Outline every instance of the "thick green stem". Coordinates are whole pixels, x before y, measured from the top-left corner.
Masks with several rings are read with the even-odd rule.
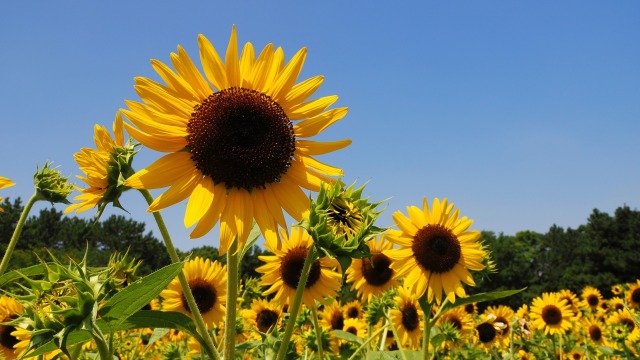
[[[427,291],[425,293],[419,300],[420,305],[424,313],[423,318],[424,323],[423,334],[423,341],[422,345],[423,349],[423,360],[430,360],[429,348],[431,331],[431,313],[432,305],[427,299]]]
[[[8,267],[11,256],[14,250],[23,228],[29,213],[35,202],[40,199],[36,192],[27,202],[24,208],[14,231],[0,265],[0,276],[4,274],[4,273]]]
[[[294,329],[296,320],[302,301],[302,297],[311,267],[311,264],[315,261],[316,253],[315,246],[311,246],[308,251],[300,276],[294,299],[289,309],[289,316],[280,348],[279,348],[276,360],[284,360],[289,344],[290,339]]]
[[[236,310],[238,286],[238,240],[236,236],[227,252],[227,285],[226,304],[225,327],[224,349],[223,356],[224,360],[231,360],[235,359],[236,316]]]
[[[185,275],[181,270],[178,276],[185,298],[187,301],[190,311],[194,318],[196,325],[201,336],[205,342],[205,349],[208,354],[213,357],[214,355],[214,347],[212,339],[192,293]],[[176,263],[180,261],[172,241],[165,223],[159,211],[155,211],[153,215],[161,234],[170,257],[172,263]],[[149,205],[154,201],[150,191],[141,189],[140,191]]]
[[[318,322],[318,317],[316,308],[315,307],[311,309],[312,315],[312,319],[313,323],[316,333],[316,339],[318,351],[318,358],[319,360],[323,360],[324,358],[322,343],[322,330],[319,325]]]

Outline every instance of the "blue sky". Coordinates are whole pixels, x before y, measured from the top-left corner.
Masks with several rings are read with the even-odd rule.
[[[179,43],[197,60],[197,35],[202,32],[218,49],[225,49],[233,23],[237,26],[240,43],[251,42],[259,49],[270,42],[283,47],[288,60],[303,45],[310,50],[300,79],[320,74],[326,78],[316,96],[336,94],[341,97],[334,106],[348,106],[350,114],[324,133],[322,140],[353,139],[352,146],[319,159],[344,169],[346,182],[368,183],[365,193],[375,201],[390,198],[379,225],[392,226],[391,213],[421,202],[423,197],[446,197],[476,222],[473,228],[511,234],[521,230],[547,231],[552,224],[572,228],[584,223],[594,208],[611,213],[623,203],[636,210],[640,204],[640,3],[635,1],[472,1],[377,3],[348,1],[300,2],[255,1],[213,2],[114,1],[97,4],[81,1],[55,2],[12,2],[4,5],[0,18],[0,104],[2,108],[0,175],[13,179],[18,185],[0,191],[2,197],[27,199],[33,193],[32,176],[36,167],[52,160],[66,176],[80,173],[72,155],[83,147],[93,147],[93,124],[110,125],[125,99],[139,99],[132,88],[135,75],[159,79],[148,62],[153,58],[166,62]],[[162,212],[178,247],[184,250],[203,245],[217,245],[217,229],[199,240],[190,240],[182,222],[184,202]],[[134,219],[147,223],[147,229],[160,236],[140,194],[130,191],[121,200]],[[145,148],[133,162],[137,170],[145,167],[161,155]],[[128,214],[116,209],[106,214]]]

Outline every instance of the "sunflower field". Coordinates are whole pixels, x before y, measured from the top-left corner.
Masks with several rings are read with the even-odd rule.
[[[234,26],[225,53],[219,52],[203,34],[198,37],[200,68],[180,45],[168,64],[152,59],[151,63],[161,82],[140,76],[134,79],[138,100],[125,100],[126,108],[117,110],[111,131],[99,124],[94,127],[95,148],[82,148],[74,157],[82,174],[77,177],[84,185],[73,185],[48,163],[34,174],[35,191],[23,208],[0,263],[0,359],[46,359],[468,359],[628,359],[640,357],[640,279],[607,285],[607,297],[589,283],[578,293],[565,289],[534,294],[533,300],[513,307],[498,303],[527,289],[502,289],[483,292],[481,285],[502,266],[493,256],[492,244],[448,198],[423,198],[392,215],[394,226],[385,228],[375,225],[386,201],[364,198],[365,185],[344,184],[342,169],[316,159],[351,145],[349,139],[323,141],[317,135],[347,115],[348,108],[333,108],[337,95],[312,98],[325,79],[323,75],[298,80],[308,51],[303,47],[286,62],[283,48],[269,44],[258,52],[250,42],[239,47]],[[122,209],[121,194],[138,189],[159,227],[169,264],[142,276],[137,272],[143,264],[125,252],[113,252],[103,267],[89,263],[90,246],[77,258],[50,251],[39,254],[37,263],[15,269],[9,266],[32,206],[39,201],[67,204],[65,213],[95,211],[97,220],[109,204]],[[196,239],[219,227],[219,254],[225,261],[177,252],[160,211],[186,200],[184,225]],[[243,261],[257,244],[266,251],[257,256],[256,277],[239,276]],[[133,160],[140,150],[162,153],[158,159],[140,170],[134,170]],[[0,176],[0,189],[15,185],[10,179]],[[154,199],[151,189],[166,189]],[[73,190],[79,193],[69,202]]]

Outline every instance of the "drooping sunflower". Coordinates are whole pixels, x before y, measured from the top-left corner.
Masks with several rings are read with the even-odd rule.
[[[354,259],[346,272],[347,276],[347,282],[351,284],[351,289],[357,291],[359,297],[363,300],[370,300],[372,296],[379,296],[389,288],[399,286],[397,279],[396,272],[391,267],[392,260],[386,255],[382,253],[385,250],[390,250],[393,245],[382,236],[378,239],[371,239],[366,243],[369,247],[371,254],[373,254],[370,258]]]
[[[263,274],[260,285],[270,287],[262,294],[266,296],[275,293],[275,300],[281,304],[292,304],[295,293],[309,249],[313,245],[313,241],[304,228],[295,226],[290,229],[290,235],[281,229],[282,244],[280,250],[276,243],[267,241],[264,246],[275,255],[269,256],[258,256],[265,264],[255,270]],[[335,298],[340,287],[341,275],[333,270],[337,265],[337,261],[324,257],[316,260],[312,263],[302,298],[305,305],[310,308],[316,308],[315,300],[325,303],[324,297]]]
[[[15,183],[9,179],[4,177],[0,176],[0,189],[6,188],[11,186],[15,185]],[[4,200],[1,196],[0,198],[0,202],[2,202]],[[0,207],[0,212],[2,212],[4,211],[2,207]]]
[[[424,325],[423,318],[424,314],[418,302],[418,298],[416,294],[403,287],[398,287],[398,295],[394,298],[397,308],[391,310],[390,315],[391,321],[395,327],[398,334],[399,339],[395,339],[402,345],[414,349],[420,347],[423,325]]]
[[[405,277],[404,286],[411,288],[411,292],[420,297],[427,291],[429,303],[435,299],[439,305],[443,292],[450,302],[454,304],[456,296],[465,297],[466,293],[460,281],[472,286],[476,285],[469,270],[479,271],[485,269],[484,261],[489,256],[479,241],[480,233],[476,230],[468,230],[473,221],[465,217],[459,218],[459,209],[453,211],[454,205],[449,203],[446,198],[441,202],[436,197],[430,210],[426,196],[423,201],[423,209],[413,206],[407,207],[409,218],[399,211],[393,214],[393,219],[400,230],[389,230],[388,237],[394,244],[401,245],[401,249],[384,250],[383,254],[394,260],[390,268],[398,272],[398,277]]]
[[[530,316],[533,327],[547,334],[563,334],[573,326],[572,321],[572,312],[570,307],[565,300],[559,300],[557,293],[543,293],[541,297],[538,297],[533,300],[530,312]]]
[[[226,267],[215,261],[196,257],[184,264],[183,270],[190,288],[192,292],[199,310],[207,326],[214,326],[218,324],[224,316],[226,310],[225,306],[226,300]],[[188,304],[184,295],[178,278],[177,277],[159,294],[163,298],[162,305],[162,310],[167,311],[178,311],[186,314],[192,316]]]
[[[309,198],[303,190],[319,191],[322,182],[330,183],[343,174],[343,170],[317,161],[314,157],[349,146],[350,140],[323,142],[309,140],[346,115],[347,108],[326,109],[337,100],[337,95],[308,100],[324,81],[321,75],[296,83],[307,54],[306,47],[297,52],[285,66],[284,50],[268,44],[257,57],[252,43],[246,43],[239,57],[236,30],[233,26],[229,43],[223,60],[208,39],[202,35],[197,38],[204,77],[182,47],[170,57],[175,70],[157,60],[152,60],[152,65],[165,84],[141,77],[135,78],[135,88],[143,102],[126,101],[128,108],[122,112],[131,123],[124,124],[130,135],[145,146],[160,152],[168,153],[127,180],[125,184],[130,187],[149,189],[170,187],[147,208],[155,212],[188,198],[184,220],[186,228],[196,225],[190,235],[194,239],[206,234],[220,221],[220,252],[225,253],[237,234],[240,245],[246,241],[254,219],[269,242],[277,238],[277,225],[287,228],[282,209],[299,222],[309,210]]]
[[[75,211],[79,213],[97,207],[100,213],[109,202],[120,208],[119,199],[120,195],[127,188],[123,186],[124,178],[132,173],[131,166],[135,147],[129,142],[125,144],[124,139],[123,120],[119,111],[113,124],[113,139],[107,129],[97,124],[94,127],[94,141],[97,149],[87,148],[82,148],[80,152],[74,154],[74,158],[85,176],[76,176],[89,186],[85,189],[74,185],[75,189],[82,193],[73,199],[78,202],[67,207],[64,212],[69,213]]]

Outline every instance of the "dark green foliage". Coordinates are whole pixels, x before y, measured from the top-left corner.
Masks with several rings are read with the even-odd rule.
[[[470,289],[470,293],[528,287],[524,292],[500,301],[486,305],[504,304],[516,308],[525,303],[530,304],[532,299],[542,293],[567,289],[571,290],[579,296],[582,289],[588,285],[598,288],[605,297],[611,297],[610,286],[635,281],[640,275],[640,259],[637,254],[640,247],[640,212],[626,206],[616,209],[613,217],[595,209],[588,219],[587,224],[574,229],[564,229],[554,224],[545,235],[529,231],[518,232],[514,237],[490,232],[482,232],[484,241],[488,244],[498,268],[498,273],[477,282],[477,287]]]
[[[117,252],[124,253],[128,251],[130,256],[143,261],[138,270],[138,275],[144,275],[169,264],[170,260],[164,245],[150,233],[145,234],[145,225],[124,217],[114,215],[97,223],[72,216],[67,216],[53,208],[48,208],[40,211],[39,215],[28,217],[10,263],[9,270],[33,265],[39,263],[38,257],[48,260],[47,249],[60,259],[70,257],[76,260],[81,260],[88,247],[88,266],[106,266],[112,253]],[[3,204],[4,211],[0,213],[0,250],[4,253],[23,208],[20,199],[16,199],[12,204],[6,198]]]

